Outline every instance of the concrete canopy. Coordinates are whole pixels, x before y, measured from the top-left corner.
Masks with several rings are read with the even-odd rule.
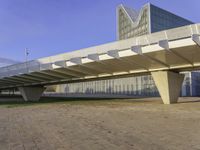
[[[128,76],[136,74],[145,74],[157,71],[168,71],[177,72],[195,70],[200,68],[200,40],[199,36],[200,32],[200,24],[195,24],[193,25],[185,26],[138,37],[97,46],[49,57],[1,68],[0,71],[0,90],[19,87],[42,86],[63,83],[79,82],[89,80],[96,80],[104,78],[110,78],[118,76]]]

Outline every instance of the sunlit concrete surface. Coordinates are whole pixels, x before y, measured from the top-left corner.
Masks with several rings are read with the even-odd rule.
[[[168,30],[158,32],[151,34],[105,44],[75,51],[31,61],[6,67],[0,68],[0,90],[14,88],[33,87],[37,89],[37,87],[41,88],[41,86],[52,85],[64,83],[70,83],[94,80],[106,79],[115,77],[139,75],[153,73],[151,72],[164,71],[173,72],[178,74],[183,71],[199,70],[200,66],[200,37],[199,39],[200,27],[199,23],[193,25],[185,26]],[[42,96],[38,94],[39,88],[38,90],[32,90],[32,95]],[[178,91],[174,90],[174,95],[179,95]],[[163,99],[164,104],[168,99]],[[157,86],[158,90],[161,91],[159,86]],[[24,100],[28,100],[32,101],[32,98]],[[181,84],[179,84],[179,88],[181,88]]]
[[[172,73],[174,72],[159,71],[161,72],[152,72],[152,76],[154,80],[156,85],[157,85],[158,89],[164,104],[178,103],[177,102],[178,98],[180,94],[181,90],[182,83],[184,79],[184,75],[182,74]]]
[[[179,99],[179,104],[171,105],[162,105],[160,98],[150,98],[146,99],[132,99],[120,100],[82,101],[74,100],[62,101],[54,103],[55,99],[51,100],[49,99],[41,100],[41,103],[5,104],[0,106],[0,149],[5,150],[23,150],[21,149],[29,150],[33,149],[48,150],[53,150],[57,149],[62,150],[130,150],[181,150],[196,150],[200,148],[200,132],[199,128],[200,122],[200,98],[183,98]]]

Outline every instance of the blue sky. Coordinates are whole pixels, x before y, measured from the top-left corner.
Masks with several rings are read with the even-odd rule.
[[[23,61],[25,60],[24,51],[25,47],[29,49],[30,53],[29,59],[34,59],[42,57],[49,56],[79,49],[109,42],[116,40],[116,6],[122,3],[139,10],[141,6],[148,2],[149,2],[195,22],[200,22],[199,7],[200,9],[200,0],[0,0],[0,57],[3,57]]]

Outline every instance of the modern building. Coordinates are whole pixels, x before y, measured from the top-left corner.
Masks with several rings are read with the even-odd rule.
[[[192,24],[194,23],[190,21],[176,15],[149,3],[145,5],[144,5],[140,11],[138,12],[135,10],[125,6],[121,5],[120,4],[117,8],[117,15],[118,21],[117,19],[118,25],[117,32],[118,40],[129,39],[127,38],[137,37],[143,35],[145,35],[156,32],[169,29],[183,26]]]
[[[122,5],[117,6],[117,40],[122,40],[134,37],[137,37],[160,31],[192,24],[193,22],[178,16],[174,14],[150,4],[145,4],[139,12],[137,11]],[[102,98],[102,95],[109,96],[114,96],[118,97],[123,96],[160,96],[158,91],[151,75],[145,75],[143,76],[130,77],[126,78],[111,79],[96,81],[85,82],[65,84],[51,87],[51,92],[54,87],[57,94],[62,94],[66,96],[91,96],[95,97],[100,95]],[[185,72],[186,75],[184,83],[182,87],[182,96],[199,96],[200,92],[200,72]]]
[[[181,95],[184,96],[200,96],[200,72],[186,72],[188,73],[183,73],[185,74],[185,78],[182,86],[182,90]]]

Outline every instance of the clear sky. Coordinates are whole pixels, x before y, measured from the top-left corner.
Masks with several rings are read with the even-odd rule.
[[[3,57],[23,61],[25,60],[24,51],[25,47],[29,49],[30,53],[29,59],[34,59],[66,52],[88,47],[116,40],[116,6],[122,3],[138,10],[143,5],[148,2],[150,2],[160,7],[168,10],[176,14],[198,23],[200,22],[200,17],[199,13],[200,5],[200,0],[0,0],[0,57]]]

